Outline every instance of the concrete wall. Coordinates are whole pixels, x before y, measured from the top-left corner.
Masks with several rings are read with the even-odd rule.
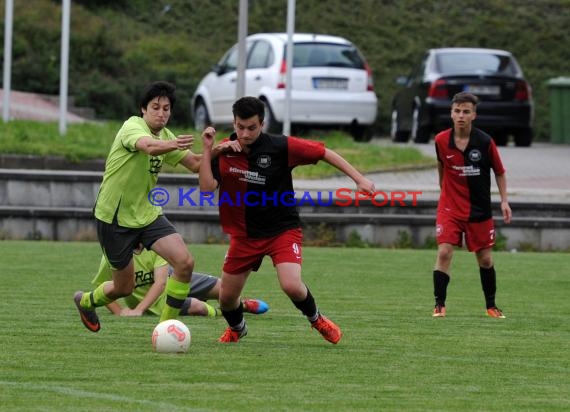
[[[0,169],[0,239],[43,239],[69,241],[74,240],[96,240],[96,234],[92,209],[102,177],[100,172],[23,170]],[[433,240],[436,201],[418,201],[417,206],[374,207],[370,202],[364,202],[360,207],[304,206],[300,208],[304,224],[307,244],[318,243],[320,237],[334,238],[337,243],[344,243],[357,233],[359,239],[370,244],[388,247],[409,244],[417,247]],[[496,220],[498,232],[507,238],[506,245],[508,249],[570,250],[570,205],[565,204],[511,203],[515,217],[513,223],[507,226]],[[173,222],[187,241],[195,243],[220,242],[227,239],[220,229],[217,208],[206,205],[200,206],[178,205],[178,188],[184,193],[197,186],[196,177],[187,175],[162,175],[157,186],[166,189],[171,195],[171,200],[164,208],[166,216]],[[199,205],[197,190],[191,197]],[[496,216],[499,216],[499,205],[495,205]]]

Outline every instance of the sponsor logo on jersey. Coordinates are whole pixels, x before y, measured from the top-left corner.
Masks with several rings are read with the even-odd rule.
[[[268,155],[260,155],[257,159],[256,163],[258,167],[262,168],[266,168],[270,166],[271,164],[271,157]]]
[[[481,152],[477,149],[474,149],[470,151],[468,155],[470,161],[474,162],[478,162],[481,160],[482,156]]]

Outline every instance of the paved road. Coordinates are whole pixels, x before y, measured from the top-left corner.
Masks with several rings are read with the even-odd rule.
[[[26,92],[15,91],[13,89],[10,94],[10,119],[27,119],[41,121],[58,121],[60,116],[59,107],[57,100],[58,96],[50,96]],[[68,111],[66,119],[68,123],[77,123],[84,122],[86,119]],[[3,108],[3,89],[0,89],[0,108]]]
[[[508,190],[510,201],[555,202],[570,203],[570,145],[557,145],[545,143],[537,143],[529,148],[522,148],[511,146],[499,148],[507,173]],[[430,169],[396,172],[374,173],[368,175],[376,184],[377,190],[394,191],[422,190],[421,199],[436,199],[439,192],[437,184],[437,172],[435,167]],[[295,186],[297,190],[331,190],[341,187],[353,188],[353,183],[350,179],[342,177],[316,181],[306,180],[296,180]],[[421,145],[410,143],[409,146],[417,148],[427,155],[435,157],[433,142],[427,145]],[[387,139],[374,139],[375,143],[384,146],[394,145]],[[493,179],[493,193],[498,193],[495,184]],[[493,200],[499,199],[494,195]]]

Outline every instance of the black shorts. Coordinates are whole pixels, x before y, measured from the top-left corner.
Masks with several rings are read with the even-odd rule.
[[[167,218],[161,215],[153,222],[147,226],[140,228],[128,228],[119,226],[116,220],[111,224],[97,220],[97,231],[99,242],[106,257],[112,268],[120,270],[127,266],[133,257],[133,252],[141,242],[145,248],[150,250],[155,241],[162,238],[177,232],[174,226],[169,222]]]

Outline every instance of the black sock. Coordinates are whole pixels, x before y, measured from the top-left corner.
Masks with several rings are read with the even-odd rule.
[[[495,302],[496,284],[496,273],[493,265],[491,268],[486,268],[480,267],[480,275],[481,283],[485,298],[487,310],[488,309],[496,306]]]
[[[433,270],[433,276],[434,290],[435,304],[438,305],[445,306],[446,296],[447,287],[450,280],[450,276],[443,272],[438,270]]]
[[[318,317],[318,310],[314,299],[309,289],[307,287],[307,297],[303,301],[297,302],[293,300],[292,301],[295,306],[312,322],[316,321]]]
[[[241,301],[239,305],[235,310],[226,311],[222,309],[222,314],[225,319],[230,327],[235,330],[238,331],[242,330],[244,325],[245,325],[243,315],[243,304]]]

